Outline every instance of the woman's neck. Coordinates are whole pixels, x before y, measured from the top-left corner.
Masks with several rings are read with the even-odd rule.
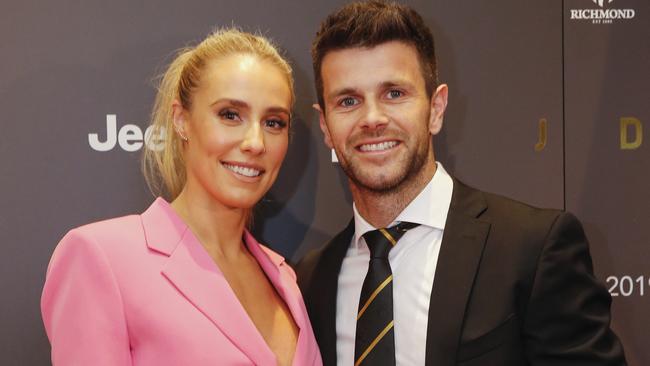
[[[208,252],[213,256],[217,256],[228,261],[237,260],[245,250],[242,244],[242,237],[248,214],[248,210],[240,208],[233,208],[227,207],[201,191],[193,189],[188,184],[171,204],[176,213],[181,217]]]

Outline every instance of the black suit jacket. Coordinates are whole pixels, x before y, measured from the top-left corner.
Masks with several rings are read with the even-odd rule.
[[[426,365],[443,366],[572,365],[625,365],[622,346],[609,326],[611,297],[606,289],[594,276],[587,241],[580,223],[573,215],[556,210],[538,209],[506,198],[472,189],[454,179],[454,188],[438,261],[430,300],[426,347]],[[297,266],[298,279],[325,365],[336,365],[336,303],[338,274],[355,229],[353,221],[323,247],[308,254]]]

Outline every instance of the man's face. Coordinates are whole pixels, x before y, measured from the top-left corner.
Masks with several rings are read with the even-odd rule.
[[[447,90],[445,85],[440,86],[432,98],[428,98],[416,50],[412,45],[397,41],[392,41],[370,48],[351,48],[329,52],[323,59],[321,70],[323,82],[324,111],[316,106],[320,113],[320,124],[327,145],[335,150],[341,166],[354,184],[361,188],[377,192],[384,192],[398,189],[403,183],[407,183],[420,172],[425,164],[435,164],[431,136],[438,133],[442,125],[442,118],[447,99]]]

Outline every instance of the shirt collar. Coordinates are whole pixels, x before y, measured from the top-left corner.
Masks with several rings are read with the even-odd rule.
[[[453,181],[451,177],[444,168],[441,163],[436,162],[437,166],[436,172],[430,181],[408,206],[403,210],[389,226],[393,226],[399,222],[405,221],[415,223],[432,228],[440,230],[444,230],[453,190]],[[353,207],[355,226],[355,231],[352,245],[358,249],[361,244],[362,237],[366,232],[378,229],[370,224],[361,216],[353,202]]]

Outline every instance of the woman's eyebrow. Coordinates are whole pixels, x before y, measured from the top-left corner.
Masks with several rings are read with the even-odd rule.
[[[245,108],[249,108],[249,104],[244,101],[235,99],[227,98],[222,98],[213,102],[210,106],[213,106],[220,103],[227,103],[232,105],[236,107]]]

